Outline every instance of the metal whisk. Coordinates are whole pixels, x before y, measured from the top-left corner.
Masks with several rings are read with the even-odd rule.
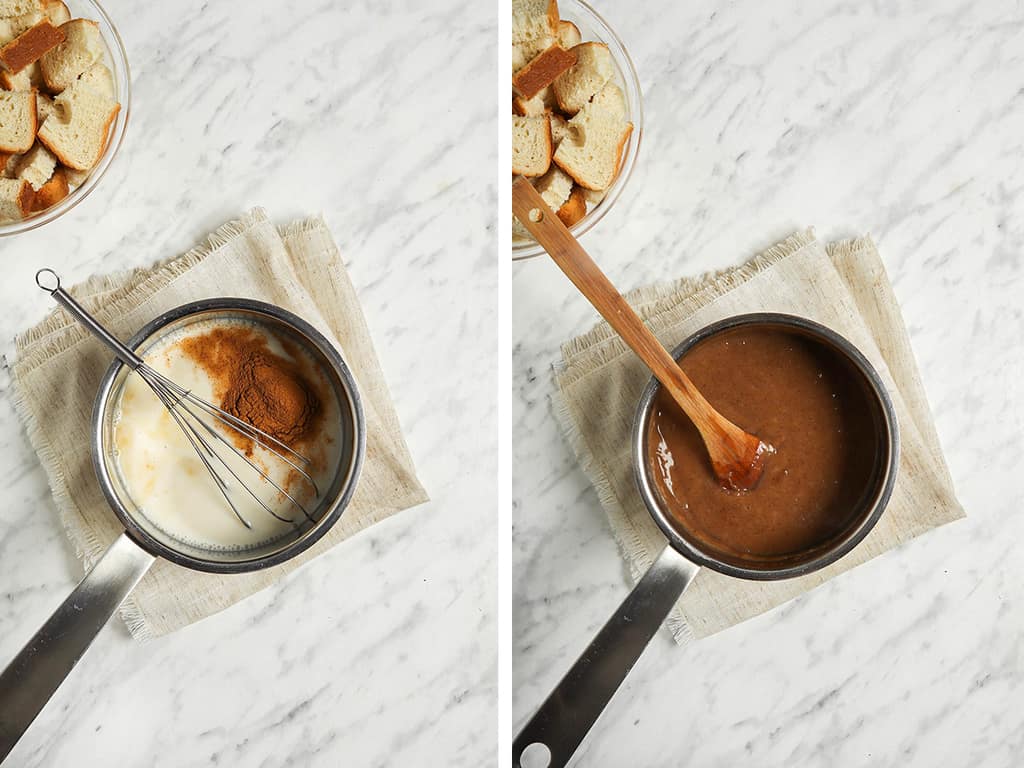
[[[236,446],[206,419],[212,419],[260,446],[299,473],[311,486],[316,498],[320,495],[314,479],[303,468],[311,462],[276,438],[192,393],[156,371],[108,331],[61,287],[59,275],[47,268],[36,273],[36,285],[46,291],[80,323],[112,350],[120,360],[143,379],[166,408],[198,456],[239,521],[249,529],[253,526],[240,512],[230,495],[231,485],[220,472],[217,463],[271,515],[282,522],[295,524],[294,518],[283,517],[277,513],[246,484],[218,451],[214,450],[215,441],[223,445],[246,462],[256,473],[290,501],[309,521],[314,521],[303,504],[271,478],[267,472]]]

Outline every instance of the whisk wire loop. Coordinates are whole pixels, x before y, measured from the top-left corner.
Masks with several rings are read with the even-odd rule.
[[[242,515],[230,494],[231,487],[215,465],[213,458],[271,515],[282,522],[298,525],[293,518],[285,518],[278,514],[240,477],[221,452],[214,449],[210,437],[229,449],[298,509],[308,521],[315,522],[305,506],[271,477],[269,471],[262,467],[204,418],[209,417],[247,439],[292,469],[309,484],[316,499],[321,494],[315,481],[306,469],[312,462],[279,439],[205,400],[154,370],[103,326],[83,307],[61,287],[59,275],[49,269],[41,269],[36,275],[36,285],[47,292],[79,322],[115,353],[120,360],[143,379],[168,411],[212,478],[231,509],[242,524],[251,529],[253,524]]]

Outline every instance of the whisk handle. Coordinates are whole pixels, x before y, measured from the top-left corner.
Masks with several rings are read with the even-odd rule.
[[[83,325],[96,337],[112,350],[119,359],[134,371],[145,362],[130,349],[122,343],[102,325],[83,307],[69,294],[61,286],[59,277],[52,269],[40,269],[36,275],[36,283],[42,289],[50,293],[52,297],[72,315],[74,319]]]
[[[155,558],[132,541],[126,534],[122,534],[0,675],[0,762],[3,761],[91,644],[100,630],[149,568]]]

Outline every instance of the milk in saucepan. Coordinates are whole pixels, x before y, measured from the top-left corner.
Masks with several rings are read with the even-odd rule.
[[[257,547],[293,532],[294,525],[275,519],[217,459],[209,459],[230,486],[229,494],[240,515],[253,525],[250,530],[239,521],[198,455],[169,412],[138,374],[129,375],[114,406],[113,440],[116,465],[126,489],[149,522],[174,539],[211,550],[239,550]],[[260,324],[238,319],[211,319],[194,323],[170,333],[145,351],[146,364],[197,396],[220,407],[214,379],[183,347],[186,340],[223,328],[241,328],[263,337],[270,352],[295,363],[317,394],[323,412],[314,431],[292,447],[312,462],[306,469],[321,490],[328,488],[341,458],[338,404],[333,392],[309,353],[292,344],[285,345]],[[302,512],[221,441],[210,440],[217,453],[247,486],[280,517],[303,521]],[[251,460],[312,513],[318,502],[310,485],[299,477],[290,466],[258,446],[252,446]],[[231,430],[207,418],[238,449]]]

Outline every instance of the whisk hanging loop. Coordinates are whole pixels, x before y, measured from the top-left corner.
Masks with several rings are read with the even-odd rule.
[[[306,469],[311,462],[280,440],[249,423],[197,396],[156,371],[104,327],[62,287],[59,276],[51,269],[45,268],[36,272],[36,284],[47,292],[81,324],[108,347],[121,361],[142,378],[168,411],[210,475],[229,507],[241,523],[251,529],[253,524],[242,515],[230,494],[231,485],[218,469],[218,464],[269,514],[280,521],[297,525],[294,518],[283,517],[274,511],[238,474],[228,463],[222,453],[214,449],[214,441],[228,449],[301,512],[308,521],[315,522],[305,506],[271,477],[269,473],[206,419],[211,419],[257,445],[289,467],[308,483],[316,499],[321,495],[317,484]]]

